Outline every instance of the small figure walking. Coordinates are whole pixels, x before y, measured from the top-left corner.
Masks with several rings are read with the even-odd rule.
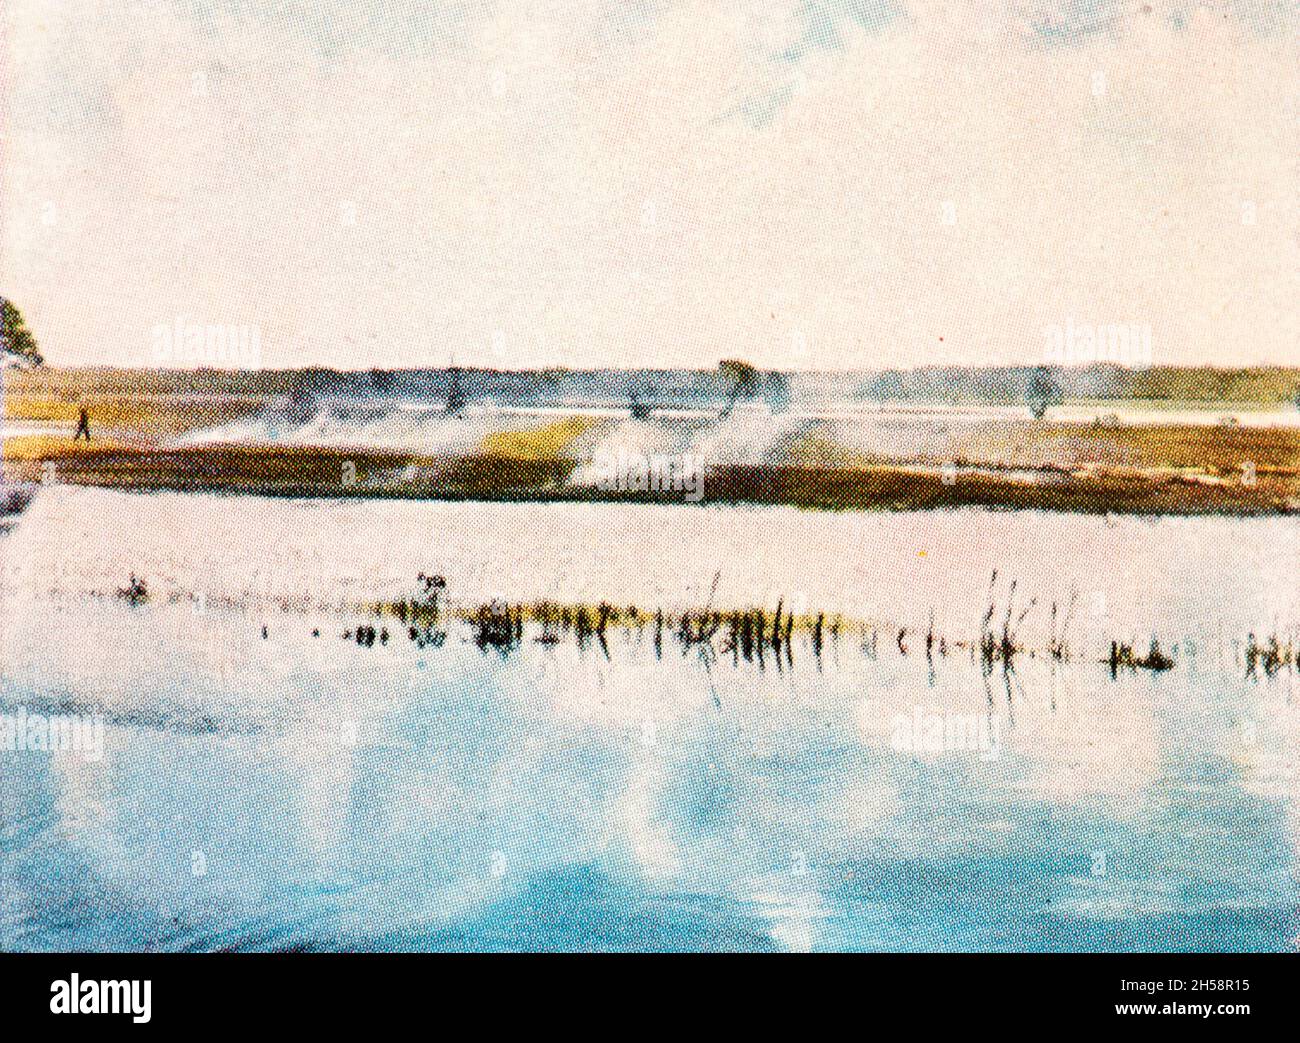
[[[88,411],[83,405],[79,409],[78,425],[74,437],[74,442],[84,436],[88,443],[91,439],[89,425]]]

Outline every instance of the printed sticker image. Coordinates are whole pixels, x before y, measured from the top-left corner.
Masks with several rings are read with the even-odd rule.
[[[580,0],[7,0],[0,16],[0,280],[3,398],[0,469],[0,952],[1295,952],[1300,946],[1300,4],[1259,0]],[[140,977],[69,965],[52,976],[98,989]],[[152,1018],[144,978],[121,1010]]]

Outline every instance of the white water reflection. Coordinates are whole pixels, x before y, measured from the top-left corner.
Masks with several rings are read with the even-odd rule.
[[[1292,672],[1247,677],[1236,640],[1295,622],[1294,539],[1286,520],[1147,522],[983,513],[856,516],[683,508],[321,503],[117,493],[46,488],[2,546],[0,709],[74,706],[107,716],[105,761],[92,765],[65,754],[7,754],[0,792],[0,944],[7,948],[1133,948],[1284,948],[1297,933],[1297,723]],[[438,569],[466,600],[493,592],[689,604],[707,597],[717,571],[717,604],[766,603],[800,590],[811,607],[842,608],[971,635],[985,607],[993,567],[1042,602],[1080,592],[1071,663],[1025,658],[1009,676],[956,652],[927,661],[917,638],[906,657],[883,638],[873,659],[847,634],[816,655],[803,638],[783,670],[723,657],[709,666],[667,642],[659,659],[647,635],[611,633],[608,649],[528,643],[508,655],[478,650],[454,624],[443,647],[418,647],[399,632],[371,649],[343,639],[351,602],[408,591],[416,571]],[[900,751],[890,726],[915,712],[996,722],[996,757],[965,750]],[[1111,673],[1096,660],[1112,633],[1180,645],[1179,666],[1164,675]],[[132,569],[156,595],[135,607],[111,595]]]

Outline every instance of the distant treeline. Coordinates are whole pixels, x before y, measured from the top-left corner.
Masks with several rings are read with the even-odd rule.
[[[972,368],[928,367],[912,370],[889,370],[869,376],[860,387],[860,396],[870,399],[891,400],[991,402],[1020,401],[1036,380],[1049,379],[1066,399],[1164,400],[1271,404],[1295,401],[1300,391],[1300,368],[1273,367],[1225,369],[1163,366],[1132,370],[1111,363],[1077,367]]]
[[[725,402],[737,395],[736,373],[725,367],[707,370],[568,370],[501,371],[481,368],[347,371],[318,368],[294,370],[184,370],[107,368],[7,370],[4,379],[7,394],[99,395],[178,394],[354,396],[405,397],[440,400],[456,385],[467,400],[492,399],[501,404],[607,403],[623,406],[633,401],[650,408]],[[806,373],[757,372],[744,382],[742,398],[767,401],[776,409],[798,400],[822,402],[851,399],[888,402],[1023,403],[1035,387],[1054,386],[1064,399],[1166,400],[1271,404],[1295,402],[1300,392],[1300,368],[1267,367],[1230,369],[1170,367],[1130,370],[1110,363],[1080,367],[1011,367],[989,368],[931,367],[909,370]]]

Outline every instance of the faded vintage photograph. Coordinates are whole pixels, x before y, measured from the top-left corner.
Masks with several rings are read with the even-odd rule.
[[[0,492],[0,950],[15,952],[1290,952],[1300,947],[1300,242],[1296,2],[1278,0],[3,0],[0,45],[0,294],[3,298],[3,477]],[[75,981],[49,999],[54,1014],[100,1004]]]

